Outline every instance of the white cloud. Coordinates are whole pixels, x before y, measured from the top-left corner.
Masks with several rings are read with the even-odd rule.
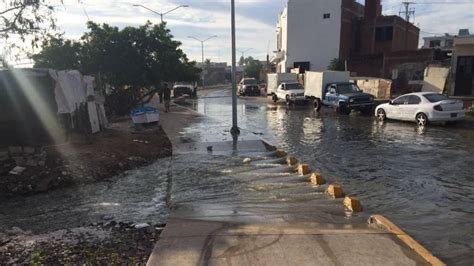
[[[136,26],[144,23],[149,20],[155,23],[161,22],[159,16],[143,8],[135,7],[131,4],[141,4],[159,12],[169,10],[181,4],[188,4],[189,8],[181,8],[165,16],[168,25],[176,39],[183,43],[182,48],[190,58],[197,61],[201,61],[201,51],[200,44],[196,41],[186,37],[190,35],[203,39],[213,35],[220,36],[206,43],[205,52],[205,57],[210,58],[214,61],[225,61],[230,62],[231,57],[230,32],[230,0],[122,0],[118,1],[102,0],[66,0],[64,5],[60,5],[57,9],[58,26],[65,32],[67,37],[78,39],[86,29],[87,16],[95,22],[106,23],[119,26]],[[268,41],[271,42],[270,51],[274,49],[275,43],[275,24],[279,11],[285,4],[287,0],[236,0],[237,16],[237,44],[240,49],[253,48],[248,54],[260,59],[264,59],[267,52]],[[447,32],[455,34],[459,28],[469,28],[474,32],[474,20],[472,16],[474,12],[474,0],[439,0],[435,2],[473,2],[466,4],[437,4],[427,5],[428,0],[418,0],[416,6],[415,21],[422,31],[421,36],[430,35],[426,32],[435,33],[442,33]],[[384,14],[397,16],[401,6],[401,0],[383,0]],[[356,0],[363,3],[365,0]]]

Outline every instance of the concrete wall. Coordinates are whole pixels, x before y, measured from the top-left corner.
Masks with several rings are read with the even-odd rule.
[[[391,93],[391,89],[392,81],[387,79],[367,78],[359,77],[355,77],[351,79],[358,85],[360,89],[367,93],[374,95],[377,99],[390,99]]]
[[[446,84],[447,78],[449,74],[449,67],[433,66],[429,66],[425,69],[424,78],[424,79],[422,91],[427,92],[433,92],[442,93]]]
[[[288,72],[288,68],[293,68],[294,62],[310,62],[310,70],[315,71],[326,70],[331,60],[335,58],[339,57],[341,21],[341,10],[342,0],[289,0],[287,8],[287,26],[288,30],[287,35],[287,50],[286,58],[279,65],[278,69],[282,72]],[[323,15],[327,13],[331,14],[329,19],[324,19]],[[282,41],[285,42],[285,29],[283,29]],[[284,22],[285,10],[280,21]],[[282,44],[282,50],[286,46]],[[285,23],[280,23],[284,27]]]

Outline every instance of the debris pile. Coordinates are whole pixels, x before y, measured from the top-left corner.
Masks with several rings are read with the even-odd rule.
[[[20,146],[10,146],[7,151],[0,151],[0,185],[2,194],[26,194],[30,192],[37,192],[46,191],[50,186],[62,183],[68,179],[67,173],[54,166],[62,163],[60,159],[56,159],[48,155],[47,151],[42,147]]]

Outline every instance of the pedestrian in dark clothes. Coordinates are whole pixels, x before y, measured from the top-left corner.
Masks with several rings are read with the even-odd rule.
[[[169,112],[170,110],[170,109],[171,91],[167,84],[166,86],[165,84],[163,91],[163,96],[165,107],[165,112]]]
[[[163,103],[163,94],[164,90],[162,86],[160,85],[158,88],[159,102],[162,103]]]

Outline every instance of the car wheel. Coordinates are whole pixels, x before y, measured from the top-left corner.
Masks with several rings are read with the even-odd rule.
[[[321,103],[319,99],[315,99],[313,103],[314,110],[317,112],[319,112],[321,108]]]
[[[382,122],[386,120],[386,113],[384,109],[381,108],[377,110],[377,119]]]
[[[337,106],[336,111],[340,114],[345,115],[349,115],[351,113],[351,109],[348,108],[346,104],[345,104],[342,103]]]
[[[423,113],[420,113],[416,115],[416,122],[418,126],[426,126],[428,124],[428,120],[427,116]]]
[[[275,95],[272,95],[272,99],[274,103],[277,103],[278,102],[278,98],[277,95],[273,94]]]
[[[369,107],[362,109],[361,112],[363,115],[371,115],[373,112],[373,108]]]

